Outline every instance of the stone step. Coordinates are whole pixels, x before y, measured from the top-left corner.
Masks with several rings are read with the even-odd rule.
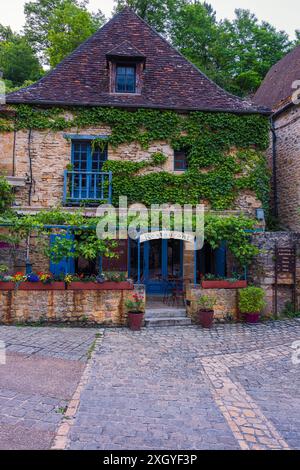
[[[147,319],[148,317],[155,318],[174,318],[172,317],[185,318],[186,316],[186,311],[184,308],[180,309],[161,308],[157,309],[153,308],[154,309],[150,308],[151,309],[146,309],[145,314],[145,318]]]
[[[163,317],[159,318],[155,318],[147,317],[149,318],[145,318],[145,326],[148,327],[153,327],[174,326],[187,326],[191,325],[191,319],[186,317],[182,318],[176,317],[169,317],[165,318]]]

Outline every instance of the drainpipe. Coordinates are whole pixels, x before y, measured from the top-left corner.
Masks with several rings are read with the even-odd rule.
[[[273,215],[276,219],[278,216],[278,202],[277,181],[277,136],[275,127],[274,122],[274,116],[270,116],[270,121],[272,136],[272,160],[273,182]]]
[[[28,135],[28,148],[29,166],[29,173],[30,171],[29,178],[29,186],[28,201],[28,205],[31,206],[32,189],[33,181],[32,161],[31,147],[32,139],[32,130],[30,127]]]

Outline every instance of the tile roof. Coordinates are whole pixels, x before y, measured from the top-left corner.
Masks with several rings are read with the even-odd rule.
[[[272,67],[266,76],[262,84],[252,99],[256,105],[266,106],[274,110],[280,107],[281,103],[284,102],[291,101],[291,96],[295,90],[291,87],[295,81],[300,80],[300,44]]]
[[[163,38],[129,8],[126,8],[116,15],[97,32],[82,44],[56,67],[35,84],[7,95],[7,104],[25,103],[45,105],[67,105],[112,106],[116,107],[170,109],[185,111],[193,110],[226,111],[239,113],[268,112],[265,108],[255,106],[251,103],[243,100],[226,92],[209,79],[178,52]],[[126,95],[109,93],[109,71],[107,67],[107,54],[111,53],[116,48],[117,53],[138,51],[146,57],[146,67],[143,73],[141,94],[134,94]]]

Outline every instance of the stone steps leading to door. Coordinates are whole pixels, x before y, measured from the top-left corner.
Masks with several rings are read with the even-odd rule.
[[[187,317],[185,309],[175,308],[154,308],[146,309],[145,316],[145,326],[148,327],[171,326],[186,326],[191,325],[191,319]]]
[[[181,317],[186,317],[186,310],[183,308],[177,308],[165,307],[163,308],[146,308],[145,315],[145,320],[149,317],[160,318]]]

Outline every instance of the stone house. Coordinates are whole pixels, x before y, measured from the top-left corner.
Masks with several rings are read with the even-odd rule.
[[[15,188],[16,210],[24,214],[61,206],[69,212],[83,205],[88,214],[95,214],[95,205],[112,200],[123,191],[129,198],[129,202],[165,202],[176,203],[177,195],[181,204],[188,202],[191,194],[196,202],[225,213],[244,213],[255,218],[263,203],[253,179],[257,173],[256,161],[266,145],[262,134],[266,132],[269,111],[266,106],[254,105],[226,92],[209,79],[131,10],[126,8],[86,41],[37,83],[8,95],[5,107],[1,108],[0,131],[0,169]],[[197,255],[185,249],[185,243],[178,240],[157,240],[143,244],[142,248],[130,241],[119,245],[120,256],[114,265],[106,265],[105,269],[127,271],[132,278],[143,282],[150,293],[161,292],[161,280],[168,275],[198,281],[200,275],[207,273],[223,275],[229,274],[225,248],[213,250],[206,246]],[[134,186],[116,164],[124,165],[129,162],[137,165]],[[31,262],[34,270],[45,269],[45,261],[33,251]],[[80,273],[87,269],[83,260],[76,260],[67,270]],[[18,269],[24,269],[24,260],[20,259]],[[49,266],[55,272],[62,268]],[[2,245],[2,258],[6,251]]]
[[[300,228],[300,163],[299,159],[300,151],[300,102],[299,98],[300,76],[300,46],[298,46],[284,57],[270,69],[261,86],[252,100],[258,105],[266,106],[273,110],[272,121],[272,133],[270,146],[268,152],[269,162],[273,172],[273,206],[275,215],[284,229],[298,232]]]

